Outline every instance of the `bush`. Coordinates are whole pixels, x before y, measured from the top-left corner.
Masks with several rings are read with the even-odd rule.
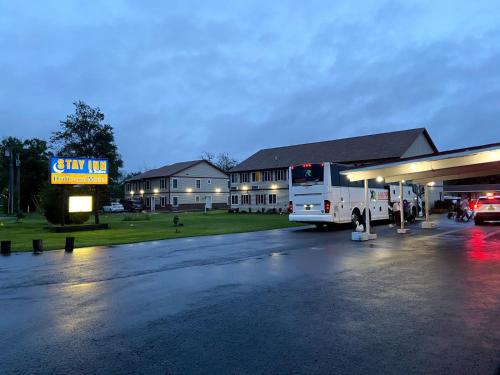
[[[55,225],[63,223],[63,211],[64,213],[64,224],[82,224],[89,220],[91,213],[68,213],[68,197],[71,195],[89,195],[90,193],[88,188],[65,187],[66,195],[61,187],[48,186],[42,194],[42,201],[43,211],[46,218],[50,223]]]

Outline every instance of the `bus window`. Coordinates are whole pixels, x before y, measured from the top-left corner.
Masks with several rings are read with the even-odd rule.
[[[324,169],[322,164],[303,164],[292,168],[292,185],[309,183],[312,184],[322,184],[324,180]]]

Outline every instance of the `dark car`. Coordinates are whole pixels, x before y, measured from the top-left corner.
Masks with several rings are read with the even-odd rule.
[[[119,202],[124,206],[125,211],[132,212],[139,212],[143,210],[143,205],[141,200],[127,199],[123,199]]]

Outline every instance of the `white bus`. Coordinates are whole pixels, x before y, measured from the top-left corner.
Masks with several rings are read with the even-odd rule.
[[[310,223],[320,227],[334,223],[364,223],[365,208],[364,181],[350,182],[345,175],[340,175],[340,171],[353,168],[350,166],[334,163],[325,162],[318,164],[312,164],[308,163],[289,167],[289,221]],[[382,182],[370,179],[369,184],[370,204],[369,213],[372,221],[389,220],[389,202],[399,201],[399,185],[386,185]],[[414,219],[417,215],[417,196],[414,192],[412,186],[405,185],[403,189],[404,193],[404,199],[409,203],[409,210],[412,214]]]

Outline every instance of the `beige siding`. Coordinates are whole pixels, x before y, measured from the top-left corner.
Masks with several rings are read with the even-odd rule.
[[[403,158],[429,154],[434,152],[434,150],[428,141],[426,137],[422,134],[420,134],[416,140],[414,142],[403,155]]]
[[[161,188],[161,178],[155,178],[149,179],[150,183],[150,188],[146,189],[146,181],[136,182],[134,193],[135,198],[143,198],[147,200],[154,196],[156,201],[156,209],[161,209],[161,197],[164,196],[166,205],[173,205],[173,196],[178,198],[178,205],[204,205],[208,196],[212,198],[212,204],[227,204],[229,195],[228,176],[219,170],[206,163],[200,163],[169,178],[165,178],[165,188]],[[173,188],[173,180],[177,180],[177,188]],[[197,187],[197,180],[200,180],[200,188]],[[144,194],[140,194],[140,189],[144,189]],[[129,191],[127,197],[131,196]]]
[[[173,197],[178,196],[178,205],[185,204],[205,204],[207,197],[211,197],[213,204],[227,204],[229,192],[228,181],[228,176],[214,167],[207,163],[200,163],[171,177],[171,202],[173,205]],[[173,180],[177,178],[177,188],[173,189]],[[199,180],[200,188],[197,187],[197,180]]]
[[[197,164],[192,167],[178,173],[176,176],[195,177],[214,177],[228,179],[227,175],[221,171],[207,163],[203,162]]]
[[[259,181],[252,181],[251,176],[251,172],[249,172],[249,182],[240,182],[240,174],[238,173],[237,183],[231,183],[231,195],[238,196],[238,204],[231,204],[231,207],[235,209],[237,208],[241,211],[248,211],[250,208],[253,212],[264,209],[266,210],[271,209],[286,211],[288,207],[289,196],[288,189],[288,180],[280,180],[276,181],[276,176],[275,171],[271,170],[273,173],[273,181],[262,181],[264,171],[256,171],[259,173],[260,177]],[[265,204],[257,204],[256,195],[265,195]],[[242,195],[250,195],[250,204],[242,203]],[[269,194],[276,194],[276,203],[270,203]]]

